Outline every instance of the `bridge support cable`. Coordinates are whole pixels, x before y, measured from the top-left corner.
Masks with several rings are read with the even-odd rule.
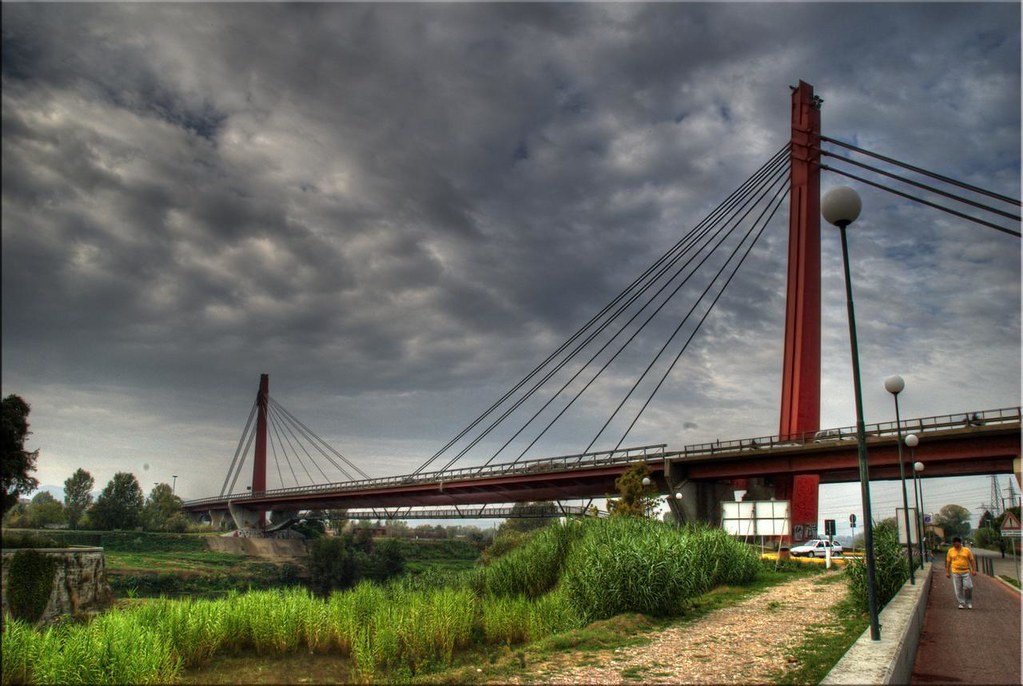
[[[764,188],[761,195],[750,197],[739,209],[744,209],[741,215],[733,214],[728,221],[734,225],[718,241],[688,275],[676,285],[663,301],[604,364],[584,386],[525,449],[518,457],[523,457],[535,444],[564,414],[575,402],[618,357],[653,320],[690,279],[701,266],[721,247],[725,240],[738,230],[742,223],[759,204],[773,186],[775,197],[786,188],[785,183],[788,165],[783,163],[778,166],[773,177],[769,179],[769,185]],[[589,452],[597,440],[656,361],[657,356],[646,370],[591,442],[582,452]],[[678,325],[671,337],[664,345],[666,346],[688,320],[699,303],[705,296],[711,286],[721,273],[720,269],[697,301]],[[725,261],[722,270],[728,263],[756,225],[753,225]],[[674,277],[661,288],[664,289],[672,283]],[[596,359],[597,355],[593,356],[590,362]],[[597,354],[605,350],[601,348]],[[561,390],[567,388],[567,383]],[[622,446],[620,441],[617,447]],[[664,346],[658,356],[663,352]]]
[[[683,274],[686,268],[692,266],[697,257],[706,253],[698,265],[687,274],[647,320],[639,325],[604,365],[586,383],[580,390],[513,462],[521,460],[552,425],[565,414],[597,378],[611,365],[636,337],[642,329],[656,317],[671,300],[671,296],[679,290],[713,254],[714,250],[730,235],[731,231],[724,232],[728,223],[722,223],[713,231],[713,224],[706,222],[697,236],[691,235],[692,241],[678,253],[645,285],[631,296],[607,322],[589,335],[567,358],[547,372],[527,393],[489,425],[474,441],[460,451],[443,469],[447,469],[482,440],[501,422],[533,396],[539,388],[561,370],[614,321],[639,300],[639,296],[651,288],[685,256],[695,252],[683,265],[669,276],[647,301],[623,324],[576,371],[482,466],[489,465],[541,414],[566,391],[569,386],[631,326],[640,315],[656,302],[674,280]],[[710,239],[718,238],[718,244],[706,251],[708,243],[699,243],[711,233]]]
[[[830,157],[892,179],[953,200],[1016,221],[1020,221],[1020,215],[1001,210],[997,208],[941,189],[882,169],[874,166],[863,163],[848,157],[840,156],[822,150],[822,156]],[[822,166],[822,168],[839,173],[844,173],[831,167]]]
[[[249,433],[243,450],[241,454],[241,459],[239,462],[226,494],[229,495],[234,493],[235,486],[244,466],[246,458],[258,432],[254,426]]]
[[[298,478],[288,452],[285,448],[281,435],[278,418],[276,414],[268,407],[268,417],[272,438],[269,442],[271,447],[274,459],[277,464],[279,476],[281,475],[280,466],[277,451],[277,446],[280,446],[282,455],[286,461],[293,478],[295,486],[302,485]],[[310,484],[314,483],[310,474],[296,452],[295,457],[308,476]],[[281,487],[286,487],[282,476],[281,477]]]
[[[751,192],[747,192],[745,199],[741,196],[735,196],[730,204],[721,206],[722,212],[718,212],[713,216],[701,223],[702,232],[697,238],[708,241],[700,245],[695,254],[684,264],[682,269],[675,270],[648,301],[644,303],[638,312],[632,315],[628,322],[619,329],[610,340],[605,343],[548,401],[526,422],[527,426],[557,398],[607,347],[631,325],[648,306],[655,302],[657,297],[664,293],[674,280],[684,273],[685,268],[691,266],[700,254],[708,249],[710,242],[720,237],[722,231],[728,223],[734,221],[743,208],[753,207],[749,204],[757,196],[753,196]],[[553,425],[592,384],[600,375],[637,336],[663,308],[678,291],[707,259],[723,242],[724,238],[720,238],[717,243],[690,273],[661,304],[656,310],[632,335],[576,395],[522,452],[515,461],[521,459],[528,451]],[[762,187],[758,189],[746,189],[760,194],[767,183],[772,183],[783,177],[783,173],[786,169],[785,158],[779,158],[773,170],[762,168],[763,174],[757,175],[756,182]],[[657,275],[658,279],[669,271],[671,267],[690,251],[684,253],[676,253],[660,271]],[[490,464],[504,448],[526,428],[525,425],[507,442],[498,451],[486,464]],[[719,229],[711,234],[713,223],[725,222]],[[641,294],[637,293],[628,301],[627,306],[635,302]],[[654,285],[653,279],[642,289],[645,291]],[[513,409],[517,408],[526,398],[518,401]],[[616,315],[626,312],[624,306]],[[553,372],[543,379],[541,383],[550,378]],[[748,215],[750,209],[746,209],[744,216]],[[731,234],[731,229],[725,236],[725,239]],[[504,419],[510,411],[499,419]],[[456,458],[464,454],[464,450]],[[767,173],[772,175],[764,178]],[[488,430],[493,428],[493,424]]]
[[[654,319],[690,279],[695,276],[696,272],[738,227],[740,222],[752,211],[760,197],[749,195],[741,206],[735,207],[727,222],[713,235],[718,241],[663,300],[660,304],[589,380],[519,455],[515,462],[523,457],[591,386]],[[645,311],[674,281],[695,259],[695,255],[679,270],[661,286],[651,299],[646,302],[613,337],[604,344],[530,419],[501,449],[502,450],[550,405],[556,397],[566,390],[597,357]],[[769,180],[772,185],[783,179],[788,167],[781,163],[774,171],[774,176]],[[723,234],[722,233],[731,221],[735,224]],[[592,442],[582,453],[588,452],[592,446]],[[745,211],[740,217],[737,213],[745,207]],[[497,457],[496,453],[487,464]]]
[[[739,224],[736,218],[742,208],[747,208],[742,216],[748,215],[758,197],[749,193],[742,203],[733,203],[729,215],[712,234],[712,225],[708,225],[699,238],[708,238],[681,267],[672,272],[652,296],[583,364],[576,371],[482,466],[488,466],[581,375],[620,336],[624,334],[646,309],[657,301],[677,278],[683,277],[673,291],[663,298],[662,302],[588,381],[513,462],[518,462],[535,444],[567,411],[575,402],[636,338],[639,334],[663,309],[696,272],[735,230]],[[520,405],[567,363],[567,360],[552,370],[524,397],[508,410],[480,436],[454,458],[460,458],[502,420]],[[782,159],[765,183],[775,183],[783,178],[787,167]],[[659,273],[658,278],[666,273],[690,251],[677,253]],[[652,281],[628,301],[626,307],[636,302],[641,294],[654,285]],[[701,254],[705,254],[693,268],[692,265]],[[732,229],[727,229],[728,223],[736,222]],[[710,242],[716,239],[718,243],[710,248]],[[685,276],[685,270],[690,267],[689,273]],[[585,342],[593,341],[593,336]],[[618,314],[624,314],[624,308]]]
[[[858,175],[840,167],[822,164],[821,169],[835,173],[895,195],[977,224],[1019,238],[1020,231],[995,222],[999,217],[1018,223],[1021,219],[1017,209],[1010,211],[992,205],[991,201],[983,202],[953,191],[948,190],[901,175],[861,161],[849,155],[842,155],[821,149],[821,155],[827,157],[836,164],[848,164],[863,170],[953,201],[969,208],[979,210],[987,215],[976,216],[895,188],[890,185]],[[982,196],[1018,209],[1022,205],[1019,200],[985,189],[970,185],[930,171],[830,138],[822,136],[821,141],[839,146],[855,155],[864,155],[963,190],[978,196]]]
[[[827,136],[821,135],[821,140],[844,148],[854,152],[869,156],[949,184],[1019,207],[1021,203],[1020,199],[1016,199],[985,189],[962,182],[947,176],[905,163],[900,161],[853,145]]]
[[[486,428],[464,449],[447,463],[443,470],[448,469],[524,402],[531,397],[550,379],[614,322],[620,321],[624,313],[647,291],[659,283],[680,259],[693,251],[721,219],[746,197],[787,159],[787,145],[749,178],[699,224],[668,251],[554,353],[443,447],[415,473],[422,471],[478,426],[546,368],[548,372]],[[576,346],[551,368],[552,362],[560,357],[573,342]],[[582,342],[576,343],[588,330],[589,334]],[[663,292],[664,286],[657,292]]]
[[[577,331],[556,350],[472,422],[449,441],[411,475],[416,475],[424,471],[460,440],[474,429],[545,368],[560,356],[582,336],[604,318],[631,293],[645,282],[649,281],[652,275],[676,252],[685,247],[697,229],[695,229],[680,241],[599,312]],[[787,144],[759,171],[750,178],[711,214],[719,212],[732,198],[743,195],[755,177],[763,172],[763,168],[768,168],[778,159],[787,155],[788,149]],[[606,320],[602,327],[609,325]]]
[[[271,398],[269,403],[285,417],[290,425],[309,442],[312,447],[337,469],[347,476],[350,480],[354,480],[348,471],[333,458],[336,458],[345,464],[352,471],[364,479],[372,478],[342,454],[313,432],[278,402]]]
[[[293,427],[282,414],[279,409],[280,405],[270,405],[270,416],[274,419],[277,438],[282,452],[286,455],[289,448],[294,454],[296,460],[309,478],[309,484],[313,485],[317,483],[295,445],[305,453],[309,463],[313,465],[323,478],[323,482],[330,482],[331,479],[295,434]],[[351,480],[352,475],[342,469],[342,473]],[[295,486],[300,486],[297,477]],[[291,460],[288,460],[288,465],[291,465]],[[286,441],[287,447],[283,447]],[[291,442],[294,437],[295,443]]]
[[[615,450],[619,449],[637,422],[678,362],[681,356],[700,329],[706,319],[749,255],[753,247],[757,243],[784,200],[784,196],[779,193],[775,205],[754,238],[750,243],[718,293],[686,341],[664,373],[616,445]]]
[[[234,470],[242,468],[238,464],[238,457],[244,455],[241,451],[241,446],[244,442],[249,434],[249,430],[253,423],[253,419],[256,415],[256,411],[259,407],[259,403],[257,398],[257,402],[253,403],[253,408],[249,413],[249,418],[246,422],[246,426],[241,431],[241,438],[238,439],[238,447],[234,449],[234,456],[231,460],[231,465],[227,469],[227,476],[224,477],[224,485],[220,487],[220,495],[222,498],[227,491],[227,485],[230,481],[232,490],[235,486],[231,480],[231,473],[236,480],[237,476]],[[245,453],[249,453],[249,449],[247,445]]]
[[[821,165],[821,169],[829,171],[877,188],[893,194],[933,208],[968,221],[981,225],[1018,238],[1021,236],[1020,232],[996,224],[923,199],[845,171],[826,165]]]
[[[304,453],[308,461],[320,474],[325,482],[335,481],[324,470],[307,448],[301,437],[297,433],[292,421],[285,413],[281,405],[271,399],[270,408],[270,415],[274,422],[278,441],[284,454],[287,455],[289,449],[308,478],[310,486],[317,483],[298,450]],[[349,481],[355,480],[350,473],[331,459],[322,449],[318,451]],[[296,485],[300,485],[296,476]],[[306,441],[312,441],[307,437]],[[289,468],[291,463],[289,458]]]

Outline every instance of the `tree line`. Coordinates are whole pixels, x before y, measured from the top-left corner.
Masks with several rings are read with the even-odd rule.
[[[38,481],[30,474],[35,471],[38,451],[25,451],[24,444],[30,434],[28,418],[31,406],[18,395],[10,395],[2,400],[2,451],[3,525],[14,528],[40,528],[65,525],[72,529],[123,530],[139,529],[182,532],[189,528],[189,521],[182,508],[182,500],[174,494],[171,486],[165,483],[156,484],[146,497],[136,477],[132,473],[118,472],[94,499],[95,478],[85,469],[79,468],[64,482],[64,501],[60,501],[46,491],[39,492],[27,503],[20,498],[38,488]]]

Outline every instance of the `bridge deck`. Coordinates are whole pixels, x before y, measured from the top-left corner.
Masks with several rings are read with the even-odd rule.
[[[711,481],[805,473],[819,474],[823,483],[859,480],[858,455],[854,427],[843,428],[794,437],[770,436],[690,445],[679,451],[668,452],[663,444],[436,472],[227,495],[185,502],[185,509],[194,512],[226,509],[230,501],[253,509],[315,509],[342,508],[439,507],[601,497],[614,493],[614,481],[635,464],[646,463],[660,492],[671,493],[676,486],[664,477],[669,463],[673,477],[693,481]],[[903,420],[901,434],[917,433],[921,440],[912,457],[905,449],[904,460],[918,459],[927,463],[927,477],[1012,472],[1014,459],[1020,456],[1020,407]],[[874,481],[899,478],[897,428],[894,421],[867,426],[870,476]]]

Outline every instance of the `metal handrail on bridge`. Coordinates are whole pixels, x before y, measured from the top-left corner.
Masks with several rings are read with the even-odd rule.
[[[244,500],[285,497],[289,495],[311,495],[324,492],[337,493],[378,487],[439,484],[455,481],[479,480],[510,475],[597,468],[626,463],[650,463],[656,461],[751,451],[766,451],[804,446],[810,444],[820,445],[843,440],[856,440],[855,426],[828,429],[784,438],[776,435],[687,445],[679,452],[665,453],[666,444],[660,444],[480,466],[466,467],[460,469],[277,489],[254,493],[250,492],[186,501],[184,506],[191,508]],[[904,420],[900,424],[902,434],[917,433],[921,434],[1000,424],[1021,423],[1021,407],[951,414]],[[894,437],[898,432],[895,421],[865,425],[867,439]]]
[[[1013,407],[968,413],[959,413],[904,420],[897,425],[895,421],[883,422],[865,425],[865,433],[868,439],[898,436],[900,427],[902,435],[913,433],[921,434],[997,424],[1021,423],[1021,407]],[[670,453],[671,457],[692,457],[757,450],[769,450],[804,446],[808,444],[821,444],[856,439],[856,426],[847,426],[786,437],[776,435],[688,445],[676,453]]]
[[[286,497],[290,495],[310,495],[323,492],[335,493],[379,487],[437,484],[454,481],[479,480],[517,474],[533,474],[554,471],[566,471],[578,469],[588,469],[626,463],[644,463],[663,460],[666,444],[650,445],[536,459],[415,474],[405,475],[268,490],[256,493],[249,492],[185,501],[184,507],[195,508],[208,504],[219,504],[230,501]]]
[[[554,511],[540,507],[527,508],[503,507],[491,507],[464,509],[454,508],[362,508],[345,510],[344,519],[386,520],[405,519],[439,519],[518,518],[556,518],[564,516],[576,516],[594,513],[598,516],[606,516],[606,512],[581,506],[562,505]]]

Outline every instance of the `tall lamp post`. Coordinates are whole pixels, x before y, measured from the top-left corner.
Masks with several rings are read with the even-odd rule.
[[[924,526],[924,541],[921,545],[922,550],[927,551],[927,521],[924,512],[924,477],[920,476],[920,481],[917,487],[920,491],[920,519]],[[924,462],[913,462],[913,470],[916,475],[924,471]],[[925,553],[924,557],[926,560],[927,556]]]
[[[176,483],[177,475],[172,475],[173,480],[172,485],[172,495],[176,490]]]
[[[898,396],[905,386],[903,378],[897,374],[884,379],[884,389],[893,395],[895,404],[898,453],[900,477],[904,507],[904,520],[907,540],[906,545],[908,558],[910,583],[915,586],[915,569],[912,546],[908,500],[902,445],[901,422],[899,409]]]
[[[880,641],[880,629],[876,593],[876,566],[873,544],[868,462],[863,414],[858,348],[848,254],[846,230],[859,216],[862,204],[856,191],[848,187],[837,187],[828,192],[821,200],[821,211],[826,221],[838,227],[841,240],[846,291],[857,426],[858,455],[862,505],[864,518],[864,536],[867,590],[871,640]]]

